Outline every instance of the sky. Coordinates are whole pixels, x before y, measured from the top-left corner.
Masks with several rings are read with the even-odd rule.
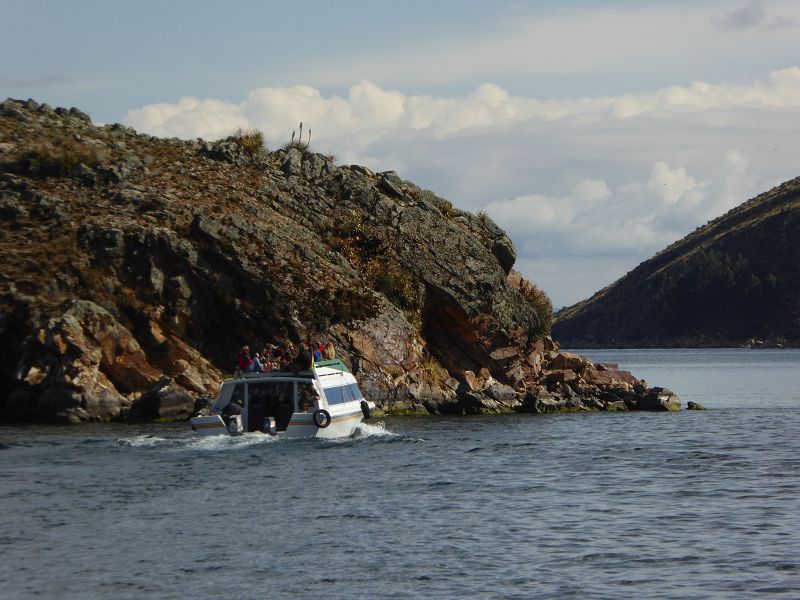
[[[322,1],[74,1],[0,0],[0,97],[31,98],[57,106],[78,106],[99,123],[121,122],[153,135],[217,139],[240,127],[261,129],[273,150],[287,141],[301,120],[312,130],[312,150],[336,155],[338,164],[364,164],[377,171],[391,170],[469,211],[485,211],[512,236],[518,255],[516,268],[550,295],[556,308],[578,302],[620,277],[664,247],[740,203],[800,173],[800,0],[648,0],[489,2],[442,0],[435,2]]]

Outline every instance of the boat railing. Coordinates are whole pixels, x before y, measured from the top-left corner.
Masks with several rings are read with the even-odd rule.
[[[315,361],[311,370],[300,370],[296,371],[290,370],[276,370],[265,372],[244,372],[237,369],[234,373],[233,379],[246,379],[262,377],[272,377],[276,378],[287,377],[304,377],[318,379],[316,369],[322,367],[326,367],[345,372],[350,373],[350,371],[340,359],[329,359],[331,360]]]

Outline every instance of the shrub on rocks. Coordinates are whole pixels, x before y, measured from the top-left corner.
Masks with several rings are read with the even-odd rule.
[[[253,157],[266,148],[266,146],[263,134],[258,130],[253,128],[249,129],[237,128],[229,139],[235,143],[248,156]]]

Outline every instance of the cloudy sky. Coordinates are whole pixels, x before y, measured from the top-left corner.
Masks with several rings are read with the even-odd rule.
[[[283,144],[301,119],[313,130],[312,148],[335,155],[340,164],[360,163],[377,170],[390,169],[468,210],[485,210],[511,234],[519,254],[517,268],[547,291],[557,307],[579,301],[611,282],[671,242],[745,200],[800,173],[800,0],[645,0],[496,2],[457,0],[386,2],[366,1],[152,2],[0,0],[0,94],[83,108],[98,122],[123,122],[145,132],[168,136],[217,138],[240,126],[261,128],[272,149]]]

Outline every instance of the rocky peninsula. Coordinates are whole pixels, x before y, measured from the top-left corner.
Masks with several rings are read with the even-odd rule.
[[[269,152],[257,132],[241,132],[221,141],[159,139],[118,124],[97,126],[81,111],[10,99],[0,103],[0,249],[0,419],[10,421],[183,419],[193,412],[197,395],[211,394],[233,369],[236,351],[244,344],[328,339],[359,380],[363,393],[387,413],[458,414],[616,410],[679,410],[680,402],[668,389],[654,388],[613,364],[595,364],[581,356],[561,351],[550,336],[551,306],[545,294],[513,270],[516,254],[509,237],[486,215],[460,211],[448,201],[390,172],[375,173],[366,167],[337,165],[333,156],[314,153],[300,142]]]

